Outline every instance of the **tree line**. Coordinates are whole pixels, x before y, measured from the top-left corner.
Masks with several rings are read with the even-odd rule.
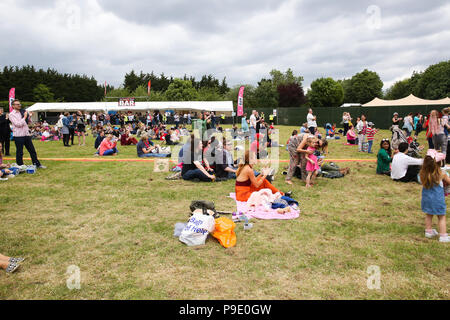
[[[219,101],[232,100],[236,105],[239,88],[245,85],[244,104],[245,108],[268,108],[308,106],[315,107],[337,107],[344,103],[367,103],[376,97],[387,99],[399,99],[412,94],[424,99],[440,99],[450,96],[450,60],[431,65],[424,72],[414,72],[411,77],[397,82],[383,93],[383,82],[376,72],[365,69],[348,79],[336,80],[330,77],[313,80],[307,93],[303,89],[303,77],[295,74],[290,68],[284,72],[275,69],[271,71],[267,77],[261,79],[256,85],[240,84],[229,88],[225,77],[221,81],[210,74],[197,79],[186,75],[182,78],[177,78],[163,74],[146,73],[142,71],[138,74],[133,70],[125,75],[123,85],[117,88],[107,84],[105,97],[105,88],[103,84],[99,85],[94,78],[84,75],[60,74],[55,69],[37,70],[34,66],[12,67],[4,67],[0,74],[0,95],[7,101],[9,89],[15,87],[19,98],[25,101],[44,102],[58,101],[77,102],[110,100],[119,97],[146,97],[142,100],[159,101]],[[151,80],[151,95],[147,98],[147,85]]]
[[[37,70],[34,66],[27,65],[22,67],[5,66],[0,73],[0,92],[1,100],[8,100],[9,92],[10,88],[16,88],[17,95],[20,99],[25,101],[44,102],[54,101],[79,102],[98,101],[102,99],[105,91],[99,86],[94,78],[83,75],[61,74],[53,69],[49,69],[45,70],[41,69]]]

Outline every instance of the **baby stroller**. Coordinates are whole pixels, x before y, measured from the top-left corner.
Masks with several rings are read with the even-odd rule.
[[[412,157],[419,158],[421,158],[419,147],[418,143],[414,141],[408,141],[408,139],[402,129],[401,129],[397,126],[395,126],[391,128],[392,133],[391,146],[394,149],[398,149],[399,144],[404,142],[409,144],[408,151],[408,155]]]
[[[330,123],[326,123],[325,127],[324,127],[326,131],[326,136],[329,137],[334,137],[335,134],[333,130],[332,129],[332,125]]]

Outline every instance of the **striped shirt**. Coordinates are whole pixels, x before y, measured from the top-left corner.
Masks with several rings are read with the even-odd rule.
[[[22,114],[18,111],[14,109],[9,115],[9,119],[12,124],[13,128],[13,136],[16,137],[20,137],[31,136],[30,131],[28,125],[26,121],[22,116]]]
[[[373,141],[374,139],[374,135],[379,131],[373,128],[367,127],[366,129],[366,134],[368,142],[369,141]]]

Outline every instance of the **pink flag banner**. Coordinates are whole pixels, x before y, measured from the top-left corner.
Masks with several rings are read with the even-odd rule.
[[[151,79],[148,83],[148,97],[150,95],[151,87]]]
[[[244,112],[243,105],[243,101],[244,91],[245,87],[243,86],[242,86],[239,91],[238,99],[237,110],[237,116],[243,116]]]
[[[15,99],[15,88],[11,88],[13,89],[10,89],[9,96],[9,112],[12,112],[13,110],[12,103]]]

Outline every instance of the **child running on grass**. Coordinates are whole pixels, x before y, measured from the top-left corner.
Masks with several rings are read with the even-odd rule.
[[[439,242],[450,242],[450,238],[446,232],[446,207],[443,182],[450,184],[450,179],[440,168],[436,161],[431,155],[427,155],[424,160],[420,174],[420,179],[423,186],[421,203],[422,211],[426,214],[425,221],[425,237],[430,238],[440,235]],[[435,215],[438,217],[439,234],[435,229],[432,229],[432,220]]]
[[[317,175],[320,168],[318,164],[318,158],[314,153],[316,150],[316,147],[318,143],[319,142],[317,138],[308,138],[307,141],[307,146],[308,146],[307,150],[314,152],[310,156],[308,153],[306,156],[307,162],[306,166],[306,170],[308,174],[306,180],[306,186],[307,188],[312,187],[315,181]]]

